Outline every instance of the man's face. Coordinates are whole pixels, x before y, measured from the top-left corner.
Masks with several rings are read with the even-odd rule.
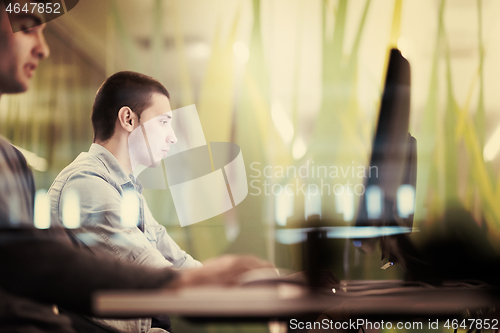
[[[44,38],[43,32],[45,24],[39,25],[42,21],[41,14],[21,11],[19,14],[12,13],[9,20],[2,1],[0,1],[0,89],[0,94],[5,93],[17,93],[26,91],[29,87],[29,83],[39,62],[49,55],[49,49]],[[24,30],[12,34],[12,29],[11,25]],[[22,8],[26,1],[18,1]]]
[[[170,145],[176,143],[177,139],[171,126],[172,118],[172,112],[169,100],[164,94],[154,93],[151,97],[151,106],[142,112],[140,119],[140,125],[149,147],[148,151],[143,151],[131,152],[136,155],[135,157],[141,165],[155,167],[159,165],[162,159],[166,157],[170,149]]]

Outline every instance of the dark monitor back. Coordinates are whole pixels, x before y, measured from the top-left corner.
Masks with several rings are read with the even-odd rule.
[[[361,198],[356,223],[357,227],[366,226],[395,226],[412,227],[413,221],[413,213],[407,216],[401,216],[398,210],[398,190],[402,184],[412,185],[414,190],[416,183],[416,141],[408,132],[410,112],[410,65],[397,49],[391,49],[387,73],[373,145],[369,168],[371,176],[366,179],[365,184],[366,194]],[[381,201],[379,214],[370,214],[367,203],[369,199],[367,194],[374,189],[379,190]],[[375,249],[378,240],[389,240],[384,237],[357,239],[354,244],[366,252],[371,252]],[[391,257],[390,253],[384,253],[385,244],[382,244],[383,257]]]

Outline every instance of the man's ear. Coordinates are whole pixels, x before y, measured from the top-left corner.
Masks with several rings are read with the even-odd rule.
[[[122,128],[129,133],[133,131],[133,130],[136,126],[137,118],[137,116],[129,107],[125,106],[119,109],[117,121],[120,127]]]

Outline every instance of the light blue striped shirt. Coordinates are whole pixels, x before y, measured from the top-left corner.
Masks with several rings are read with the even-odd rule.
[[[72,190],[79,194],[81,213],[81,224],[79,228],[68,230],[73,239],[84,244],[96,253],[107,254],[118,257],[122,260],[158,268],[170,267],[177,268],[189,268],[201,266],[201,263],[182,250],[168,234],[164,226],[160,225],[152,215],[142,194],[142,185],[132,177],[126,174],[114,156],[105,148],[97,144],[92,144],[89,151],[82,153],[58,175],[48,192],[51,202],[52,225],[62,225],[63,203],[66,194]],[[124,191],[130,189],[135,190],[139,198],[139,217],[138,226],[123,226],[121,219],[121,204]]]

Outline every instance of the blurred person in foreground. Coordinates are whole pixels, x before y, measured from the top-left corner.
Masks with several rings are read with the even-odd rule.
[[[4,139],[0,137],[0,332],[75,332],[69,317],[58,314],[55,304],[78,313],[92,315],[91,302],[93,292],[97,290],[121,289],[179,288],[200,285],[218,284],[229,285],[236,283],[240,275],[250,269],[269,266],[265,261],[252,257],[225,256],[206,263],[204,267],[191,269],[180,272],[167,268],[159,269],[142,267],[107,257],[96,255],[74,246],[62,228],[50,228],[46,231],[33,228],[34,183],[32,174],[22,154]],[[29,88],[30,80],[40,61],[50,54],[43,34],[43,17],[37,13],[6,14],[4,1],[0,1],[0,95],[25,92]],[[11,25],[18,27],[23,31],[13,33]],[[107,331],[92,326],[94,332]],[[22,7],[25,2],[19,1]]]
[[[151,77],[139,73],[124,71],[110,76],[99,88],[92,109],[92,123],[94,130],[94,141],[88,152],[83,152],[57,176],[48,192],[51,202],[52,223],[62,226],[64,222],[64,207],[66,198],[75,195],[79,198],[81,225],[77,228],[67,229],[70,236],[76,243],[82,243],[94,253],[117,257],[124,261],[136,263],[145,267],[160,268],[172,267],[182,269],[200,267],[201,263],[182,250],[168,234],[164,226],[160,225],[153,216],[142,193],[144,188],[133,172],[132,161],[136,161],[145,166],[157,166],[170,150],[170,146],[176,143],[177,139],[171,125],[173,114],[169,101],[170,96],[166,88],[159,82]],[[151,318],[142,318],[133,320],[93,319],[99,323],[108,325],[121,331],[141,333],[141,328],[149,329],[152,325]],[[132,225],[125,223],[128,212],[122,210],[126,197],[132,195],[136,199],[125,205],[136,206],[137,218]],[[139,146],[131,135],[134,130],[147,131],[149,149],[133,148]],[[161,327],[169,329],[169,321],[164,317]],[[156,156],[155,161],[151,161],[150,156]]]

